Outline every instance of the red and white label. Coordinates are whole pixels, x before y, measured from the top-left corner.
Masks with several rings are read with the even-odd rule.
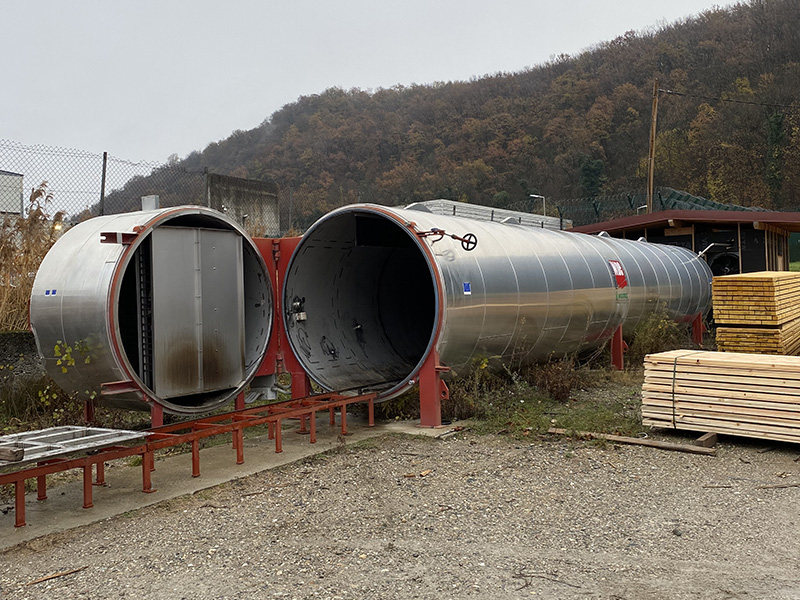
[[[617,287],[621,289],[627,287],[628,284],[625,272],[620,261],[616,260],[609,260],[608,262],[612,270],[613,274],[615,278]]]

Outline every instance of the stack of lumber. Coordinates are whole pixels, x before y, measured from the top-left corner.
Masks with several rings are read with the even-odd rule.
[[[766,271],[718,277],[714,277],[712,285],[714,319],[717,324],[717,348],[723,351],[794,355],[800,353],[800,273]]]
[[[765,439],[795,442],[800,442],[800,357],[685,350],[678,350],[645,356],[645,376],[642,392],[642,423],[647,426],[729,434]]]

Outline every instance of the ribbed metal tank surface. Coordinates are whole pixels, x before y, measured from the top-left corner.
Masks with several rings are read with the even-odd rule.
[[[48,373],[65,390],[78,393],[78,397],[94,396],[97,402],[126,408],[149,409],[154,402],[168,412],[191,415],[207,412],[227,402],[247,386],[264,358],[270,336],[273,313],[272,289],[266,266],[251,238],[234,222],[220,212],[193,206],[97,217],[74,226],[60,238],[45,257],[34,281],[30,307],[31,325]]]
[[[380,391],[380,399],[393,398],[413,384],[424,361],[435,347],[443,364],[458,372],[476,358],[498,358],[513,367],[602,345],[621,324],[627,332],[661,305],[678,322],[708,310],[711,296],[711,273],[704,261],[684,248],[500,223],[484,222],[372,205],[352,205],[322,216],[306,233],[291,258],[283,289],[284,321],[293,350],[312,379],[328,390],[356,389]],[[478,238],[473,250],[449,233],[464,238],[468,232]]]

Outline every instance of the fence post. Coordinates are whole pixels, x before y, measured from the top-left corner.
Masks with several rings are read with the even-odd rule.
[[[101,186],[99,207],[99,211],[101,216],[105,214],[104,211],[105,189],[106,185],[107,163],[107,152],[103,153],[102,171]]]

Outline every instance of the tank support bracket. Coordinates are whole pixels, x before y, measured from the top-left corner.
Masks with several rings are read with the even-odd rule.
[[[692,322],[692,339],[695,344],[702,347],[703,341],[703,334],[708,330],[703,322],[703,317],[702,313],[698,313],[695,317]]]
[[[438,352],[434,349],[430,353],[419,373],[420,421],[420,427],[441,427],[442,423],[441,414],[441,401],[449,398],[449,390],[446,384],[441,378],[442,373],[449,372],[451,368],[440,365]]]

